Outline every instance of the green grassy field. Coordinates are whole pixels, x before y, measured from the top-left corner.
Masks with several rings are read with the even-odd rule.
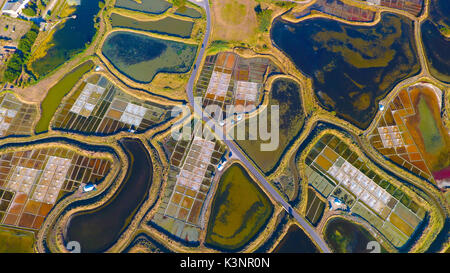
[[[250,241],[260,230],[269,218],[273,211],[273,206],[263,191],[252,180],[245,169],[240,164],[234,164],[226,170],[226,172],[221,177],[217,191],[213,201],[211,215],[209,220],[206,238],[206,243],[212,246],[229,251],[234,251],[242,247]]]
[[[225,4],[225,6],[223,10],[222,11],[221,15],[223,19],[234,25],[236,25],[240,24],[245,17],[246,15],[246,5],[242,4],[235,0],[232,0]]]
[[[53,116],[65,95],[71,90],[82,76],[84,74],[90,70],[95,64],[91,61],[87,61],[77,67],[67,74],[57,83],[49,90],[41,105],[41,117],[36,126],[35,131],[37,133],[41,133],[47,131],[49,127],[50,122]]]
[[[33,253],[34,238],[34,234],[31,232],[18,230],[2,227],[0,227],[0,253]]]

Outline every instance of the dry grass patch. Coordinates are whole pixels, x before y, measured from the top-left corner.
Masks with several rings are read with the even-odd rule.
[[[212,27],[213,31],[211,40],[226,40],[235,41],[248,39],[248,37],[253,36],[258,26],[257,18],[254,9],[257,4],[254,0],[224,0],[220,1],[213,1],[212,6]]]

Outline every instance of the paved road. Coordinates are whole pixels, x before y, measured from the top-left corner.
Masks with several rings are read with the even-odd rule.
[[[273,198],[284,207],[286,211],[292,210],[292,215],[316,243],[322,252],[329,253],[331,252],[327,245],[320,235],[314,230],[306,220],[293,209],[291,207],[280,195],[255,166],[249,160],[235,143],[235,142],[224,136],[222,128],[214,132],[219,136],[232,152],[247,168]],[[211,24],[210,9],[208,0],[204,0],[200,2],[193,0],[190,1],[204,8],[206,13],[207,24],[203,43],[196,60],[195,67],[188,82],[187,91],[189,102],[194,109],[195,113],[202,117],[204,121],[211,125],[213,131],[216,123],[203,113],[201,106],[197,105],[194,100],[193,90],[196,77],[201,64],[210,33]]]

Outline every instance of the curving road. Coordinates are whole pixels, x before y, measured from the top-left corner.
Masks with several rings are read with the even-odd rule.
[[[194,68],[188,82],[187,88],[188,100],[190,104],[194,109],[195,113],[200,116],[223,141],[237,158],[241,161],[272,197],[276,201],[283,206],[286,211],[291,211],[291,214],[310,236],[309,236],[316,244],[322,252],[329,253],[331,252],[324,240],[312,227],[305,219],[292,208],[266,179],[262,173],[254,166],[237,145],[228,137],[224,137],[223,129],[215,130],[215,121],[205,114],[203,112],[202,107],[195,103],[193,93],[194,83],[204,56],[210,33],[211,27],[211,21],[210,8],[208,0],[194,1],[196,0],[188,0],[191,2],[200,6],[205,9],[207,22],[205,34],[201,48],[198,54]]]

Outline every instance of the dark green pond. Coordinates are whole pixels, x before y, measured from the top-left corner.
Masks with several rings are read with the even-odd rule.
[[[70,221],[68,226],[65,241],[78,241],[81,246],[81,252],[101,252],[106,250],[114,244],[131,221],[137,210],[148,196],[149,190],[152,183],[153,168],[151,158],[142,142],[136,139],[122,139],[121,142],[130,161],[131,165],[128,170],[127,175],[117,193],[104,205],[97,209],[76,214]]]
[[[367,253],[371,251],[367,249],[367,244],[371,241],[376,241],[370,233],[365,229],[361,226],[353,223],[349,221],[342,218],[332,218],[326,225],[324,233],[325,239],[330,248],[336,253]],[[386,252],[383,247],[380,252]]]
[[[295,225],[291,225],[288,230],[287,234],[285,236],[274,250],[273,252],[278,253],[318,253],[319,251],[302,229]]]
[[[161,14],[163,13],[172,6],[172,4],[166,1],[162,0],[140,0],[141,3],[139,3],[135,0],[116,0],[115,5],[115,7],[127,9],[137,11],[154,14]]]
[[[141,34],[124,31],[116,31],[109,35],[103,44],[102,53],[112,64],[119,71],[135,81],[146,83],[151,82],[155,75],[160,72],[175,73],[184,73],[189,71],[193,63],[196,54],[197,46],[173,41],[160,39]]]
[[[366,128],[376,114],[378,101],[384,97],[394,86],[402,80],[417,74],[420,70],[414,40],[413,23],[408,18],[392,14],[384,14],[378,24],[370,27],[350,25],[324,18],[309,19],[295,24],[283,20],[279,18],[275,20],[271,32],[272,42],[288,56],[301,71],[313,79],[314,90],[322,106],[361,128]]]
[[[450,36],[450,1],[446,0],[435,0],[431,2],[429,19],[423,23],[421,27],[422,35],[422,39],[425,51],[430,67],[431,74],[437,79],[450,84],[450,38],[446,38],[441,32],[447,32]]]
[[[198,11],[196,9],[184,6],[179,8],[178,8],[175,13],[177,15],[189,17],[194,18],[199,18],[201,17],[201,13]]]
[[[111,17],[111,25],[114,29],[114,27],[128,28],[139,30],[148,31],[156,33],[169,35],[176,36],[184,38],[189,38],[191,34],[193,27],[194,23],[189,21],[180,20],[172,17],[166,17],[162,19],[154,21],[140,21],[133,18],[121,15],[116,13],[112,13],[110,19]]]
[[[94,19],[99,11],[99,0],[81,0],[81,3],[73,14],[76,18],[67,19],[65,23],[59,24],[51,42],[53,45],[47,50],[47,54],[41,58],[34,61],[31,66],[34,73],[39,77],[43,76],[51,72],[64,63],[72,57],[85,49],[87,44],[91,43],[94,36],[97,30],[94,26]]]

